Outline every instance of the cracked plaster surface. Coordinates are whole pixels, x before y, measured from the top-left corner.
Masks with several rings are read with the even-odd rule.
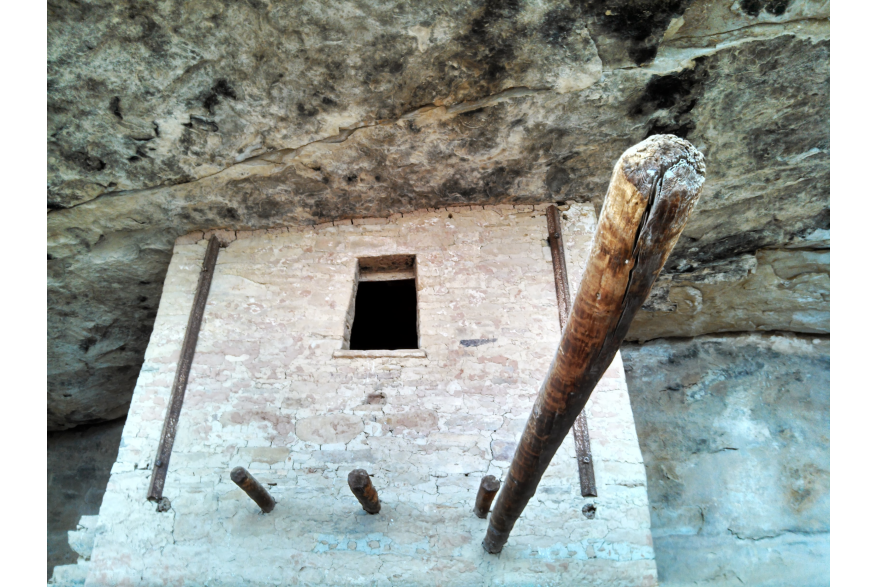
[[[145,497],[179,350],[206,242],[204,232],[179,239],[165,282],[157,319],[103,505],[87,586],[200,582],[209,585],[332,584],[563,585],[655,585],[656,577],[651,541],[645,474],[619,356],[615,359],[587,405],[599,498],[581,498],[572,435],[563,443],[501,556],[486,555],[480,544],[487,524],[471,512],[482,475],[504,476],[510,453],[496,450],[499,442],[516,443],[560,337],[544,207],[501,206],[435,209],[370,221],[219,235],[229,243],[219,254],[165,487],[173,509],[161,515]],[[416,254],[420,346],[427,357],[332,358],[342,345],[358,255]],[[575,204],[564,210],[569,268],[579,267],[587,254],[596,220],[592,205]],[[230,469],[246,466],[278,500],[274,511],[266,516],[228,479]],[[365,515],[346,485],[346,475],[354,467],[367,469],[383,503],[380,515]],[[580,510],[587,503],[597,504],[595,519],[587,519]],[[460,344],[474,339],[490,341],[477,347]],[[570,279],[575,293],[580,269]]]

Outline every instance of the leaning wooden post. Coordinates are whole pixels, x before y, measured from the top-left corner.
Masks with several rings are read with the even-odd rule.
[[[230,475],[232,481],[240,487],[260,508],[266,514],[271,512],[274,508],[276,503],[274,499],[268,492],[245,468],[239,466],[233,469]]]
[[[488,553],[500,553],[514,525],[535,491],[544,472],[618,350],[636,313],[643,303],[677,240],[700,194],[704,181],[703,156],[688,142],[671,135],[656,135],[627,150],[616,164],[578,292],[558,349],[537,397],[492,513],[483,546]]]
[[[367,472],[363,469],[355,469],[348,474],[348,484],[351,490],[358,500],[365,511],[370,514],[376,514],[380,512],[381,506],[377,493],[373,485]]]
[[[486,518],[494,498],[500,487],[500,482],[493,475],[489,475],[482,478],[476,497],[476,503],[474,509],[476,516],[480,518]]]
[[[192,306],[186,328],[181,351],[172,387],[169,405],[166,413],[147,496],[147,500],[161,502],[163,495],[163,491],[177,428],[191,368],[193,361],[208,296],[221,244],[215,233],[209,241],[199,277]]]

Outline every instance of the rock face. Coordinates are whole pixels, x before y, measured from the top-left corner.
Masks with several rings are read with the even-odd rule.
[[[110,476],[110,472],[119,450],[119,445],[125,421],[122,419],[69,431],[48,433],[47,442],[48,455],[47,462],[47,576],[51,577],[54,566],[76,563],[77,555],[68,544],[68,531],[75,529],[82,516],[97,516]]]
[[[827,585],[829,581],[829,394],[830,340],[826,337],[750,334],[733,336],[707,336],[686,340],[654,341],[640,345],[626,344],[622,351],[637,431],[647,471],[653,537],[660,585]]]
[[[830,333],[830,252],[826,250],[759,250],[753,255],[745,255],[704,265],[691,272],[661,275],[648,301],[637,315],[628,336],[628,340],[647,340],[668,336],[694,336],[708,333],[776,330],[816,333]]]
[[[615,160],[626,148],[654,133],[673,133],[691,140],[706,156],[707,182],[703,196],[667,268],[667,287],[652,300],[656,311],[632,329],[635,339],[723,330],[793,328],[822,333],[828,325],[809,301],[828,295],[825,267],[786,278],[778,273],[776,255],[827,248],[829,224],[829,54],[827,2],[649,0],[421,2],[396,6],[372,1],[321,3],[222,2],[208,0],[147,5],[123,2],[50,2],[48,62],[48,424],[51,430],[124,415],[149,337],[174,239],[190,231],[217,228],[236,230],[317,223],[338,218],[371,217],[438,205],[593,201],[598,209]],[[730,291],[712,284],[753,265],[753,256],[759,265]],[[750,280],[758,279],[760,302],[744,302]],[[761,303],[783,308],[763,318]],[[722,313],[728,295],[734,296],[735,311]]]

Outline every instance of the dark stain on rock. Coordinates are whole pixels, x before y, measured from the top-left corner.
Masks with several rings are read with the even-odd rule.
[[[404,61],[397,59],[381,59],[375,66],[376,70],[389,73],[393,75],[398,75],[404,70]]]
[[[240,220],[240,216],[238,212],[235,208],[229,207],[228,206],[223,209],[219,211],[219,217],[230,221],[236,221]]]
[[[671,122],[673,123],[665,124],[655,121],[651,122],[647,129],[646,137],[661,134],[670,134],[685,139],[696,127],[695,121],[689,120],[683,123]]]
[[[540,36],[548,43],[555,46],[563,47],[575,30],[577,22],[582,17],[581,4],[571,3],[569,6],[553,9],[547,12],[539,28]]]
[[[296,106],[296,110],[299,116],[308,118],[316,116],[320,111],[316,108],[311,106],[307,107],[302,103],[300,101]]]
[[[555,163],[547,170],[545,183],[549,191],[552,195],[561,194],[565,186],[566,186],[570,183],[571,177],[569,171],[559,163]]]
[[[438,190],[440,197],[438,203],[450,203],[467,202],[474,198],[480,191],[475,188],[470,186],[464,185],[460,178],[453,178],[442,183]]]
[[[236,93],[226,79],[220,79],[216,81],[211,89],[203,99],[202,103],[205,109],[211,114],[213,114],[215,108],[219,103],[221,97],[229,98],[233,100],[237,99]]]
[[[654,58],[659,44],[672,19],[682,15],[693,0],[584,0],[581,4],[583,11],[592,17],[594,33],[607,35],[622,42],[631,60],[638,65],[642,65]]]
[[[525,172],[520,165],[514,165],[507,167],[501,165],[491,170],[483,176],[482,180],[484,188],[484,192],[487,197],[491,201],[499,197],[505,196],[512,192],[515,181]]]
[[[443,75],[436,80],[423,83],[413,90],[407,107],[413,109],[425,104],[433,103],[436,98],[454,94],[455,86],[462,93],[456,97],[462,100],[474,100],[498,91],[501,80],[506,77],[508,65],[515,62],[517,45],[526,33],[525,28],[516,24],[516,17],[520,10],[519,0],[486,0],[465,32],[456,37],[454,44],[461,49],[446,55]]]
[[[135,5],[130,8],[128,14],[128,23],[121,24],[120,37],[130,42],[142,44],[155,54],[162,54],[166,52],[169,39],[158,23],[146,12],[148,7]]]
[[[696,128],[696,123],[691,113],[704,91],[704,85],[709,76],[705,58],[697,58],[693,68],[663,76],[656,76],[647,83],[645,89],[629,108],[628,115],[632,117],[650,116],[644,138],[657,134],[672,134],[686,139]]]
[[[190,123],[184,123],[183,126],[190,129],[199,130],[209,132],[218,132],[219,128],[217,124],[210,120],[198,116],[190,115]]]
[[[813,227],[817,229],[830,230],[830,208],[826,208],[813,219]]]
[[[81,340],[78,346],[83,353],[87,353],[92,346],[97,343],[98,339],[94,336],[90,336],[82,340]]]
[[[766,11],[772,15],[777,16],[784,14],[788,6],[791,2],[791,0],[769,0],[765,6]]]
[[[142,145],[138,145],[135,152],[135,155],[129,157],[128,160],[130,162],[136,162],[149,157],[145,149]]]
[[[84,151],[74,151],[66,154],[65,158],[76,164],[85,171],[90,172],[97,172],[106,168],[105,162],[100,158],[90,155]]]
[[[783,230],[769,223],[766,228],[733,234],[710,243],[697,242],[693,243],[678,243],[665,266],[666,273],[685,273],[695,270],[698,265],[756,252],[759,249],[773,245],[783,240]]]
[[[488,82],[496,81],[505,71],[505,64],[513,60],[515,51],[512,39],[507,36],[501,36],[494,33],[493,28],[496,24],[513,19],[521,9],[517,0],[486,0],[482,13],[473,21],[467,36],[484,49],[480,63],[486,66],[484,77]]]
[[[121,120],[123,120],[123,116],[120,109],[120,104],[121,100],[119,96],[115,96],[111,99],[110,106],[110,111],[117,117]]]
[[[740,9],[746,14],[751,17],[757,17],[764,10],[774,16],[780,16],[784,14],[791,2],[788,0],[742,0],[740,3]]]
[[[697,58],[695,62],[695,67],[678,72],[663,76],[656,76],[647,83],[643,92],[629,109],[630,116],[648,115],[662,109],[672,109],[682,113],[690,112],[696,104],[697,98],[702,91],[702,86],[707,77],[707,70],[703,66],[704,58]]]
[[[761,11],[763,6],[763,0],[741,0],[740,5],[741,10],[748,15],[753,17],[757,17]]]

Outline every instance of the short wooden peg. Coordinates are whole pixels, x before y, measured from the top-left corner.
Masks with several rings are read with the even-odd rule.
[[[348,484],[352,492],[356,496],[364,510],[370,514],[376,514],[380,512],[381,506],[377,493],[373,485],[367,472],[363,469],[355,469],[348,474]]]
[[[231,479],[236,484],[258,505],[265,514],[270,513],[274,508],[276,503],[274,499],[262,485],[243,467],[237,467],[231,471]]]
[[[486,518],[492,504],[494,498],[500,487],[500,481],[496,479],[493,475],[489,475],[482,478],[476,498],[474,512],[480,518]]]

